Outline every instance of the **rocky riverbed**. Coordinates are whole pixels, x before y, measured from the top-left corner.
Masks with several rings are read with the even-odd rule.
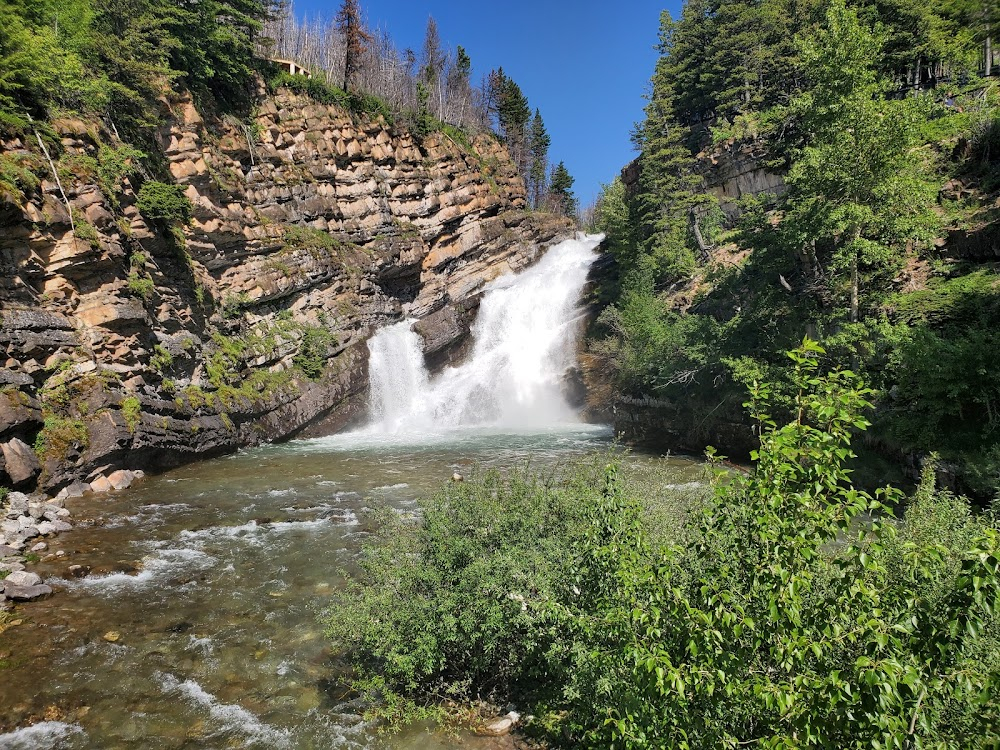
[[[66,500],[81,497],[87,493],[101,493],[126,489],[145,475],[142,471],[116,470],[106,474],[98,472],[89,483],[78,481],[67,486],[52,498],[40,494],[30,495],[20,492],[9,492],[0,505],[0,568],[0,610],[9,607],[8,602],[30,601],[51,594],[53,589],[44,583],[40,575],[29,570],[28,566],[38,562],[53,562],[67,557],[68,552],[55,546],[58,534],[74,529],[70,509],[66,507]],[[73,577],[82,577],[90,571],[86,566],[70,564],[66,572]]]

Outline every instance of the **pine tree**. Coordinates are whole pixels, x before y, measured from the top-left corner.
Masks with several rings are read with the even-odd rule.
[[[528,186],[532,205],[536,210],[542,206],[546,197],[546,180],[548,164],[548,151],[552,141],[546,130],[539,110],[537,108],[529,130],[528,141],[529,157],[530,161]]]
[[[372,39],[371,35],[365,30],[361,18],[361,14],[358,0],[344,0],[335,18],[337,29],[344,37],[344,69],[343,88],[346,92],[354,81],[361,66],[362,59],[365,54]]]
[[[657,62],[652,81],[652,91],[646,109],[646,118],[634,135],[635,144],[640,152],[639,162],[640,170],[639,188],[635,198],[635,211],[641,226],[640,237],[646,256],[652,260],[651,269],[656,279],[685,277],[693,271],[697,263],[691,244],[691,222],[695,220],[694,207],[705,199],[695,194],[700,180],[692,171],[691,151],[684,145],[688,130],[676,119],[675,82],[672,74],[671,57],[675,24],[665,11],[661,16],[660,45],[661,56]]]
[[[846,7],[843,0],[832,0],[824,27],[802,43],[801,57],[811,85],[789,104],[802,131],[809,135],[804,146],[795,153],[788,177],[787,210],[780,229],[789,247],[799,255],[808,283],[824,292],[823,304],[841,303],[849,323],[859,322],[863,313],[861,295],[864,276],[895,274],[906,242],[923,237],[931,220],[924,207],[934,202],[919,174],[920,165],[910,150],[916,139],[917,102],[885,98],[893,84],[878,71],[884,39],[861,24],[857,12]]]
[[[439,119],[443,119],[444,113],[444,89],[442,77],[447,60],[440,38],[436,22],[432,17],[428,17],[421,63],[420,79],[430,93],[436,94],[435,98],[437,103],[437,115]]]
[[[577,211],[577,200],[571,189],[575,181],[561,160],[552,170],[549,188],[550,202],[554,211],[569,217],[575,216]]]
[[[453,112],[456,105],[452,102],[457,102],[458,111],[454,117],[454,123],[460,126],[465,124],[467,110],[471,101],[471,88],[470,83],[471,67],[471,59],[466,51],[462,46],[457,46],[455,62],[451,67],[448,74],[447,89],[447,99],[449,103],[449,109]]]

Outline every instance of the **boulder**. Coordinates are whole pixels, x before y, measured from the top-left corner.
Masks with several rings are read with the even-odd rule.
[[[0,446],[3,454],[7,474],[14,485],[21,485],[31,481],[41,472],[41,466],[32,448],[19,439],[15,438]]]
[[[135,478],[133,472],[125,470],[117,470],[107,476],[107,480],[113,489],[118,490],[122,490],[127,488],[131,485]]]
[[[41,577],[35,573],[24,571],[16,571],[11,573],[6,578],[4,583],[8,586],[15,586],[28,587],[35,586],[41,583]]]
[[[56,499],[61,500],[80,497],[90,490],[89,485],[79,481],[74,481],[73,483],[63,488],[56,497]]]
[[[489,736],[498,737],[507,735],[520,720],[520,716],[516,711],[512,711],[504,716],[487,723],[476,730],[476,733],[483,736]]]
[[[50,586],[42,584],[31,586],[18,586],[13,584],[7,583],[4,589],[4,596],[9,599],[19,601],[26,601],[35,599],[53,593]]]
[[[90,483],[90,490],[96,493],[105,493],[114,489],[107,477],[103,476],[99,476]]]

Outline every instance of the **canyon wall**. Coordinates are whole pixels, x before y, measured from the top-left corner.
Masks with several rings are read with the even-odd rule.
[[[378,327],[406,316],[418,318],[429,362],[438,367],[460,356],[485,283],[531,263],[540,250],[572,233],[569,220],[526,211],[525,188],[505,148],[490,135],[434,132],[419,140],[404,129],[281,90],[263,100],[253,119],[206,120],[186,97],[164,102],[159,151],[142,160],[182,187],[191,207],[190,221],[173,223],[142,207],[139,188],[153,178],[137,169],[111,133],[94,123],[63,119],[52,124],[61,143],[51,145],[52,166],[32,139],[12,139],[0,144],[0,165],[19,178],[0,186],[0,486],[52,491],[102,479],[116,468],[154,470],[272,440],[334,432],[362,417],[367,389],[367,340]]]

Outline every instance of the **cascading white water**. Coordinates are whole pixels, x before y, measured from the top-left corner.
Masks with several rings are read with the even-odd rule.
[[[446,369],[435,378],[430,378],[424,363],[419,335],[412,330],[412,321],[405,321],[381,330],[369,341],[371,390],[370,397],[371,431],[390,434],[480,425],[506,429],[530,429],[577,420],[562,394],[562,378],[574,361],[578,331],[580,297],[601,236],[581,236],[552,247],[538,263],[519,274],[502,277],[487,286],[473,330],[473,350],[465,364]]]

